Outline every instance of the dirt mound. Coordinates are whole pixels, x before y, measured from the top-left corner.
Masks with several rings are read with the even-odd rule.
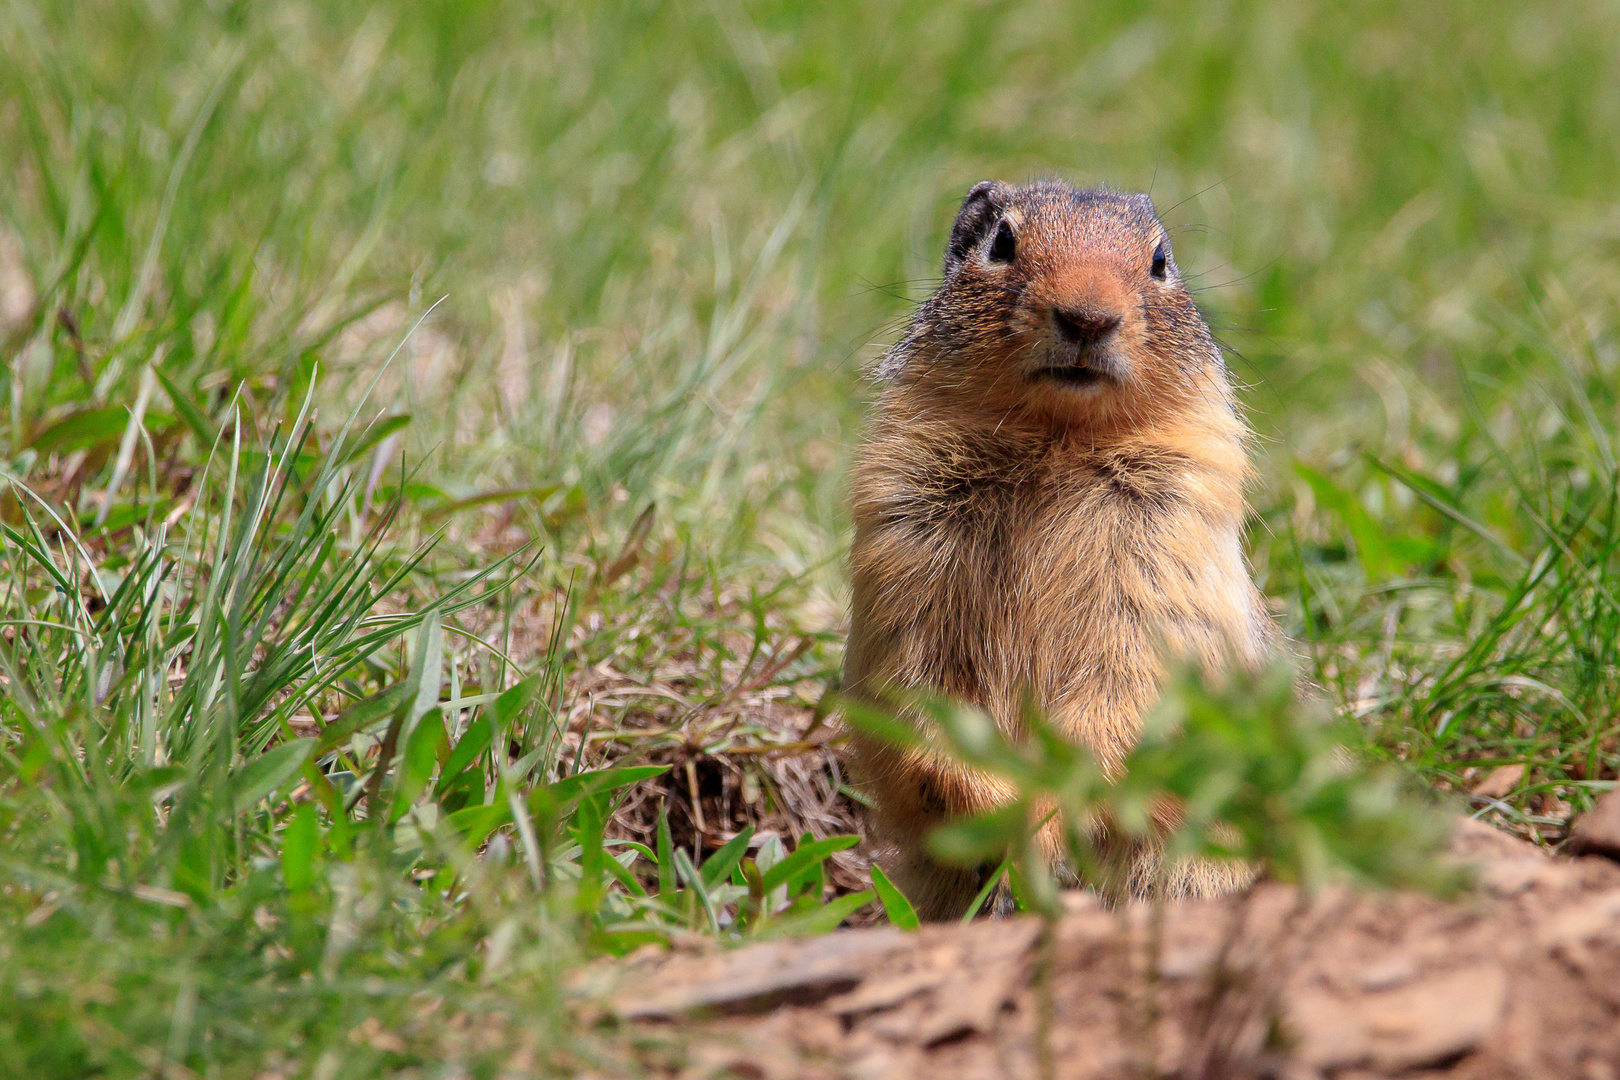
[[[1453,849],[1480,867],[1478,891],[1451,902],[1410,894],[1331,893],[1308,898],[1284,885],[1262,885],[1246,897],[1169,905],[1158,919],[1146,906],[1111,912],[1079,894],[1049,936],[1033,917],[929,927],[912,934],[889,928],[845,931],[806,941],[764,943],[726,952],[710,945],[647,953],[591,972],[581,994],[601,1002],[636,1034],[652,1075],[772,1078],[1034,1078],[1044,1073],[1069,1080],[1139,1076],[1284,1078],[1417,1076],[1609,1079],[1620,1077],[1620,866],[1601,857],[1560,860],[1475,822],[1462,822]]]

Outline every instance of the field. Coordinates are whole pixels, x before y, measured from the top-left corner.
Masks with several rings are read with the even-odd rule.
[[[0,1073],[37,1076],[615,1075],[663,1058],[567,1005],[570,971],[684,928],[802,934],[880,916],[862,857],[845,842],[858,801],[839,771],[826,703],[842,650],[844,477],[870,388],[862,375],[936,277],[950,215],[972,182],[1048,175],[1152,192],[1259,433],[1250,558],[1306,668],[1354,728],[1362,760],[1396,761],[1462,807],[1547,846],[1620,775],[1620,502],[1615,451],[1620,358],[1619,12],[1579,0],[1524,11],[1443,0],[1405,4],[798,4],[106,3],[0,0],[0,524]]]

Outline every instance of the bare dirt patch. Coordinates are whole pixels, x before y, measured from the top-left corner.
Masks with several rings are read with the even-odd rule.
[[[1263,884],[1246,897],[1169,905],[1159,927],[1146,906],[1111,912],[1077,893],[1049,939],[1033,917],[928,927],[910,934],[891,928],[848,930],[812,940],[764,943],[728,951],[708,943],[648,952],[589,970],[578,991],[636,1037],[652,1075],[776,1078],[1038,1077],[1042,995],[1036,985],[1048,963],[1052,1075],[1067,1079],[1142,1076],[1201,1077],[1537,1077],[1603,1080],[1620,1076],[1620,866],[1604,858],[1559,859],[1478,823],[1462,822],[1452,847],[1479,868],[1477,891],[1451,901],[1404,893],[1371,895],[1340,891],[1307,898],[1286,885]]]

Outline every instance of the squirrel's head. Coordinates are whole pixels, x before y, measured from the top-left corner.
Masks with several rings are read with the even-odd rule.
[[[968,396],[990,409],[1022,412],[1069,425],[1127,425],[1145,422],[1214,387],[1226,393],[1222,356],[1177,270],[1167,233],[1147,195],[1075,187],[1047,180],[1022,187],[992,181],[978,184],[967,194],[951,231],[940,289],[918,309],[908,333],[891,354],[887,372]]]

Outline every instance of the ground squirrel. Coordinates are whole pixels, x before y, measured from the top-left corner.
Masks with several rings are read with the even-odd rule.
[[[1012,732],[1027,692],[1063,732],[1087,745],[1107,769],[1119,767],[1161,689],[1163,645],[1214,673],[1230,662],[1259,666],[1274,648],[1275,630],[1242,551],[1247,428],[1239,415],[1222,356],[1177,269],[1166,232],[1148,196],[1046,181],[1020,187],[986,181],[969,191],[951,231],[940,288],[920,306],[878,370],[883,387],[853,474],[853,609],[843,685],[857,698],[880,699],[884,687],[923,688],[974,702]],[[984,873],[934,864],[921,848],[927,831],[952,816],[992,809],[1010,795],[996,781],[956,764],[856,735],[853,762],[875,800],[879,833],[893,846],[892,873],[925,918],[951,918],[966,909]],[[1172,870],[1167,888],[1182,895],[1222,892],[1246,877],[1241,867],[1203,864]],[[1042,839],[1056,858],[1055,822]]]

